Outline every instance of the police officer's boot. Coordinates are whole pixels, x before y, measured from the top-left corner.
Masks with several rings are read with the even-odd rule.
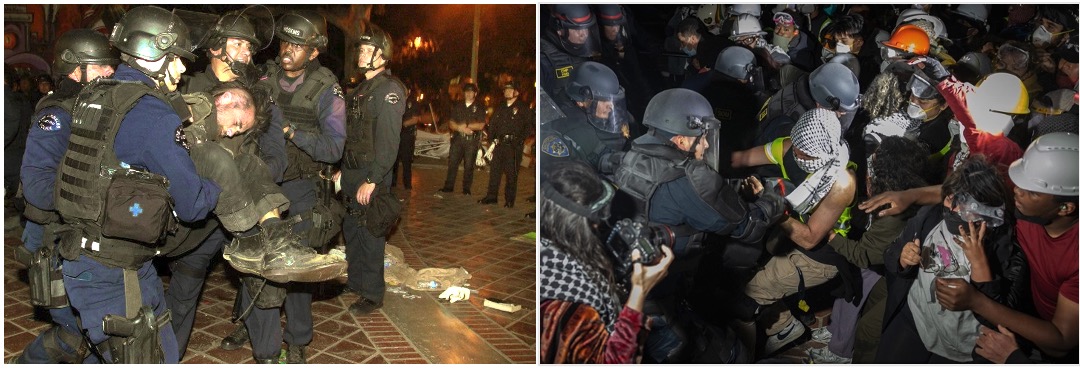
[[[229,335],[222,339],[219,347],[224,350],[235,350],[240,348],[249,341],[250,337],[245,325],[239,324]]]
[[[276,283],[301,282],[320,282],[340,277],[346,272],[347,264],[344,258],[331,255],[320,255],[313,249],[302,244],[297,234],[292,231],[292,226],[299,222],[297,216],[284,221],[265,222],[259,233],[248,237],[238,237],[227,247],[223,255],[235,269],[241,272],[263,277]]]
[[[293,345],[289,344],[287,348],[286,357],[286,364],[306,364],[306,359],[305,352],[306,346],[302,345]]]

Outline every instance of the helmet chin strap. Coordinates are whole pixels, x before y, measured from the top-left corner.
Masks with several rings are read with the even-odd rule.
[[[385,62],[378,67],[374,67],[374,61],[379,54],[380,56],[381,49],[377,49],[370,58],[367,62],[366,66],[360,67],[361,73],[365,74],[370,71],[385,67],[386,63]]]

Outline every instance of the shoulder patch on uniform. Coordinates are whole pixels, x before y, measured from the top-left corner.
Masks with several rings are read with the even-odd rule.
[[[44,116],[39,119],[38,124],[41,129],[45,131],[56,131],[61,129],[61,124],[59,119],[53,114],[49,114]]]
[[[342,89],[340,85],[338,84],[334,84],[332,90],[333,88],[333,94],[338,97],[344,99],[344,94]]]
[[[555,135],[549,135],[543,139],[541,146],[541,151],[546,154],[555,157],[567,157],[570,155],[568,146],[564,143],[560,137]]]
[[[570,76],[570,72],[573,68],[573,66],[566,66],[568,67],[556,68],[555,71],[557,80],[558,79],[568,78]]]
[[[385,97],[385,101],[391,104],[392,105],[397,104],[400,100],[400,96],[395,92],[390,92],[392,93],[388,93]]]
[[[184,133],[183,125],[179,125],[176,130],[174,134],[174,141],[186,150],[190,151],[190,146],[186,138],[185,131]]]

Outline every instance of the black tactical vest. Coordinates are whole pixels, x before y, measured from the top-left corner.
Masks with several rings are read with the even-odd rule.
[[[58,107],[70,114],[74,108],[76,96],[61,98],[54,93],[50,93],[39,101],[35,108],[35,112],[40,112],[46,108],[51,107]]]
[[[636,210],[642,215],[638,216],[648,221],[649,205],[651,198],[660,185],[674,180],[686,175],[685,168],[690,159],[675,160],[686,157],[675,149],[665,145],[653,144],[644,145],[635,144],[633,148],[624,155],[621,165],[616,171],[614,177],[615,184],[634,199],[637,204]]]
[[[347,98],[347,119],[346,132],[350,134],[346,138],[345,149],[353,159],[362,163],[367,163],[375,160],[375,117],[374,112],[382,97],[376,97],[372,94],[386,84],[397,84],[402,91],[406,91],[403,84],[387,70],[376,75],[370,80],[365,82]],[[358,165],[350,162],[343,162],[343,167],[350,167]]]
[[[140,244],[124,240],[101,239],[101,220],[107,191],[112,178],[109,172],[121,169],[120,163],[115,154],[114,139],[125,116],[144,95],[151,95],[165,102],[170,102],[162,93],[140,82],[98,79],[83,89],[76,99],[72,114],[71,133],[67,150],[59,165],[54,197],[55,207],[66,223],[80,229],[85,237],[96,241],[110,249],[88,253],[114,266],[127,266],[153,256],[155,252]]]
[[[574,56],[567,53],[561,50],[553,43],[542,37],[540,43],[541,53],[546,56],[552,64],[553,72],[555,79],[555,85],[552,92],[547,92],[553,96],[557,96],[569,86],[571,70],[577,65],[587,60],[585,58]]]
[[[268,78],[272,92],[272,96],[280,109],[287,124],[292,126],[295,130],[322,134],[319,119],[319,97],[321,92],[337,84],[337,79],[330,70],[322,66],[315,70],[307,69],[305,80],[293,93],[282,90],[279,81],[285,77],[283,69],[273,62],[268,62]],[[283,179],[287,181],[304,177],[310,177],[318,174],[325,164],[317,161],[290,141],[287,141],[286,151],[288,158],[288,164]]]

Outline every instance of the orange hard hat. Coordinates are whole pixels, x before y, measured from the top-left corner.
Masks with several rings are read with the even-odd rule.
[[[915,25],[909,24],[904,24],[894,30],[889,40],[882,42],[881,45],[887,46],[903,52],[910,53],[919,56],[924,56],[928,54],[930,47],[929,38],[925,31]]]

